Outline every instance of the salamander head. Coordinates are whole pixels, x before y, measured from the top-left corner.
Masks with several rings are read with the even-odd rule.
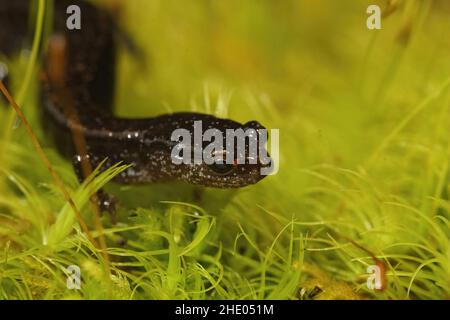
[[[238,188],[257,183],[267,175],[271,160],[266,151],[265,146],[267,131],[262,125],[255,121],[248,122],[243,125],[233,121],[225,119],[212,118],[202,122],[202,128],[196,132],[203,132],[202,140],[195,139],[187,140],[178,136],[178,143],[172,151],[172,159],[179,162],[180,179],[192,184],[200,185],[217,188]],[[183,133],[196,133],[192,127]],[[190,159],[186,159],[184,155],[190,155]]]

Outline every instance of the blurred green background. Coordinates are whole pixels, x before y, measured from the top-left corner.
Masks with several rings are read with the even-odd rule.
[[[72,232],[73,216],[65,231],[53,236],[52,246],[45,241],[62,212],[63,201],[20,128],[3,139],[1,145],[11,151],[5,159],[0,199],[1,219],[12,223],[0,228],[0,243],[13,261],[0,266],[2,298],[52,298],[229,299],[358,299],[362,298],[417,299],[444,299],[450,291],[449,150],[450,2],[429,0],[391,1],[212,0],[184,1],[133,0],[129,1],[97,1],[107,7],[120,5],[118,22],[144,52],[144,59],[138,59],[122,47],[119,55],[116,113],[123,116],[151,116],[167,112],[192,110],[209,113],[243,122],[257,120],[267,127],[280,129],[280,172],[255,185],[238,190],[201,189],[201,200],[196,197],[194,188],[179,183],[139,187],[107,185],[122,203],[119,223],[114,225],[104,216],[113,273],[112,289],[103,283],[102,259],[79,232]],[[368,289],[366,267],[375,263],[372,254],[386,265],[387,287],[382,291]],[[81,264],[85,283],[80,292],[66,291],[62,266]],[[46,146],[54,164],[74,190],[78,188],[69,164]],[[381,31],[366,28],[367,6],[378,3],[383,13]],[[32,120],[37,108],[33,84],[23,106]],[[18,58],[16,70],[19,80],[28,60]],[[28,217],[38,207],[36,220]],[[21,275],[27,269],[33,271],[24,279]],[[122,238],[128,239],[127,245],[117,245]],[[19,187],[27,184],[26,192]]]

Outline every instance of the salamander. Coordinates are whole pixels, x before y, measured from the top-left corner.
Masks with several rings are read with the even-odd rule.
[[[119,42],[117,37],[118,29],[112,14],[88,2],[79,0],[58,0],[54,2],[53,19],[53,30],[47,40],[48,47],[42,49],[42,75],[40,79],[40,89],[41,121],[60,153],[72,159],[76,170],[80,176],[80,164],[84,157],[95,167],[105,160],[103,168],[107,168],[119,162],[133,165],[114,178],[119,183],[134,184],[160,182],[179,180],[192,184],[218,188],[238,188],[256,183],[265,177],[260,171],[264,164],[259,161],[255,163],[234,164],[218,163],[208,164],[204,163],[176,164],[172,162],[171,151],[177,143],[170,138],[174,130],[183,128],[193,133],[195,121],[202,121],[203,130],[214,128],[224,132],[228,129],[265,129],[257,120],[241,123],[207,114],[190,112],[180,112],[160,115],[149,118],[119,118],[114,115],[114,95],[116,75],[116,59]],[[23,41],[29,32],[28,28],[30,0],[0,0],[0,52],[9,55],[23,47]],[[68,30],[66,23],[68,6],[75,4],[81,8],[81,30]],[[74,131],[83,136],[87,154],[81,155],[74,143]],[[74,120],[67,111],[67,104],[76,116]]]

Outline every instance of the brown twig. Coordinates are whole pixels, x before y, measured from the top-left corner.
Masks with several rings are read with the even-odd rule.
[[[376,257],[374,253],[360,244],[358,243],[354,240],[346,236],[341,234],[336,231],[334,231],[338,236],[346,240],[359,249],[363,251],[369,255],[374,262],[376,266],[380,269],[381,279],[381,288],[380,288],[376,290],[383,291],[386,287],[387,283],[386,274],[386,266],[384,262],[380,259]]]
[[[92,244],[97,248],[97,244],[92,235],[87,225],[83,219],[79,210],[76,206],[72,198],[64,185],[63,181],[58,174],[54,169],[45,153],[32,129],[23,113],[21,109],[17,104],[1,80],[0,82],[0,90],[6,98],[20,119],[24,126],[39,156],[46,166],[53,178],[58,187],[61,191],[65,199],[69,204],[73,210],[78,221],[82,229],[85,233]]]

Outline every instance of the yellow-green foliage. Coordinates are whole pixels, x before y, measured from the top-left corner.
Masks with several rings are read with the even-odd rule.
[[[361,298],[428,299],[448,298],[450,290],[449,147],[450,7],[447,1],[376,1],[385,11],[379,32],[366,29],[366,7],[374,1],[226,0],[222,1],[124,0],[119,23],[142,49],[146,57],[142,62],[122,48],[120,52],[116,101],[117,115],[150,116],[169,111],[196,110],[233,118],[238,121],[257,120],[269,128],[280,128],[280,172],[256,185],[233,191],[196,188],[176,183],[138,187],[108,184],[107,188],[121,200],[116,224],[106,215],[102,216],[111,264],[111,275],[107,274],[104,256],[87,241],[66,202],[32,147],[22,125],[13,129],[14,115],[4,107],[0,111],[0,297],[4,299],[255,299],[357,299]],[[38,74],[33,52],[12,58],[13,90],[53,162],[97,237],[87,196],[123,168],[114,168],[83,187],[78,185],[70,164],[55,153],[38,124],[37,79],[26,82],[27,74]],[[387,288],[382,292],[366,289],[366,267],[375,263],[371,256],[348,239],[374,253],[387,267]],[[82,276],[81,290],[67,290],[64,269],[69,265],[80,265]],[[40,18],[29,25],[40,25]]]

